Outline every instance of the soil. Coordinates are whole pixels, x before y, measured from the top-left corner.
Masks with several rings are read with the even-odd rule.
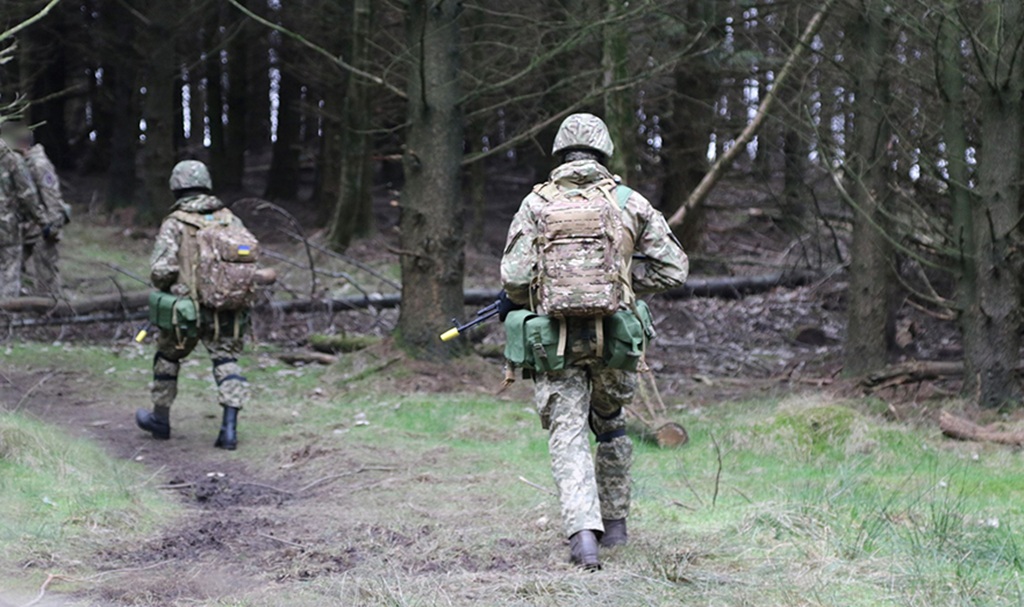
[[[218,422],[211,414],[193,415],[167,442],[156,441],[133,427],[130,404],[106,394],[103,379],[74,371],[28,370],[1,366],[0,400],[67,427],[69,433],[94,439],[119,458],[138,461],[152,471],[153,481],[187,507],[184,517],[137,544],[117,545],[95,556],[91,566],[101,573],[82,589],[82,598],[99,605],[160,605],[256,595],[270,587],[341,575],[355,567],[379,561],[399,570],[426,573],[455,569],[484,573],[536,566],[566,567],[556,532],[547,544],[506,537],[482,549],[472,537],[439,545],[438,534],[449,532],[409,500],[395,500],[396,492],[414,492],[429,484],[436,491],[456,492],[467,484],[486,483],[486,478],[446,478],[436,472],[445,452],[410,453],[324,446],[308,436],[281,447],[283,463],[276,467],[245,460],[244,447],[232,454],[212,448]],[[837,274],[806,287],[751,296],[741,300],[698,299],[671,301],[655,298],[652,303],[660,333],[648,356],[668,408],[703,407],[728,399],[829,386],[856,391],[853,385],[838,386],[843,330],[842,274]],[[741,251],[764,262],[762,266],[731,265],[724,269],[734,274],[763,272],[766,267],[798,267],[811,251],[828,251],[828,244],[793,246],[766,216],[746,213],[749,192],[727,188],[709,225],[707,252]],[[493,391],[501,377],[498,362],[475,358],[457,371],[435,363],[403,361],[405,372],[385,386],[391,392]],[[290,346],[301,343],[309,330],[366,331],[367,316],[339,314],[329,318],[256,319],[263,340]],[[905,306],[899,320],[907,336],[903,356],[939,356],[956,341],[952,325]],[[508,198],[484,232],[490,235],[467,252],[470,284],[495,284],[502,237],[516,202]],[[387,230],[380,237],[359,243],[348,253],[359,260],[384,255],[394,236]],[[910,410],[934,393],[945,394],[951,387],[931,384],[912,392],[886,394]],[[469,336],[481,349],[504,340],[499,328],[491,325]],[[466,503],[462,522],[486,518],[492,505]],[[372,354],[382,366],[403,356],[385,341]],[[370,332],[386,334],[394,323],[393,311],[375,315]],[[530,390],[519,381],[504,398],[528,401]],[[392,222],[393,209],[382,199],[380,221]],[[104,329],[93,328],[62,336],[86,338]],[[695,267],[714,265],[695,256]],[[31,335],[52,338],[44,329]],[[46,564],[26,562],[28,569]]]

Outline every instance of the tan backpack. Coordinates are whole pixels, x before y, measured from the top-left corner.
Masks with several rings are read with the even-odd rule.
[[[602,317],[614,314],[622,304],[631,305],[633,297],[629,279],[632,245],[623,226],[621,214],[631,191],[623,186],[617,186],[613,180],[607,179],[580,188],[574,184],[546,183],[534,191],[548,203],[541,206],[538,216],[538,248],[539,266],[536,281],[539,313],[557,317]]]
[[[186,225],[185,236],[182,241],[180,254],[182,282],[188,286],[193,297],[203,306],[220,311],[235,311],[247,308],[253,304],[257,286],[256,276],[258,271],[259,245],[257,240],[235,217],[226,207],[208,215],[181,211],[177,211],[170,215]]]

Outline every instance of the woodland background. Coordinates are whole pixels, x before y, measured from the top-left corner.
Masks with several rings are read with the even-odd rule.
[[[671,218],[699,274],[720,273],[723,259],[757,256],[757,251],[706,250],[706,215],[717,199],[697,186],[708,172],[730,183],[755,183],[764,195],[750,201],[749,213],[768,214],[773,237],[784,234],[793,252],[788,269],[807,269],[846,280],[844,372],[855,377],[883,368],[897,353],[896,311],[908,306],[956,324],[962,340],[963,392],[984,407],[1019,403],[1021,181],[1024,75],[1024,7],[1014,0],[827,0],[823,2],[710,0],[546,0],[528,3],[440,0],[182,0],[2,0],[0,94],[7,116],[22,111],[62,174],[88,176],[105,183],[92,202],[147,226],[157,222],[171,202],[166,176],[177,159],[198,158],[210,163],[217,192],[228,200],[254,195],[285,204],[338,252],[378,230],[372,205],[394,198],[398,203],[403,300],[396,335],[411,350],[429,356],[456,354],[461,346],[438,343],[436,329],[462,313],[466,247],[479,245],[495,200],[513,191],[519,197],[551,168],[550,143],[561,118],[574,111],[591,111],[606,118],[617,146],[611,168]]]

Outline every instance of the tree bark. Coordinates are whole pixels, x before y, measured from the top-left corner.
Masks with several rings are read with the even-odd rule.
[[[272,155],[269,174],[265,191],[265,197],[271,200],[290,199],[295,198],[298,192],[301,142],[301,85],[295,74],[295,62],[298,54],[295,42],[284,36],[280,36],[280,44],[277,48],[278,58],[277,65],[279,77],[276,138],[272,145]],[[281,17],[286,28],[290,26],[292,8],[287,4],[281,4]]]
[[[137,182],[136,159],[139,136],[139,114],[136,95],[139,83],[133,72],[132,65],[135,57],[134,44],[136,20],[119,18],[115,15],[103,15],[103,27],[111,27],[112,34],[109,54],[102,55],[104,74],[103,87],[111,100],[110,122],[110,144],[108,182],[106,205],[108,210],[131,207],[135,199]]]
[[[852,241],[850,249],[848,325],[844,354],[844,374],[858,376],[886,366],[892,325],[893,257],[886,231],[890,229],[888,202],[890,197],[887,179],[889,168],[886,148],[890,135],[887,113],[891,101],[885,67],[890,45],[890,20],[881,0],[865,0],[848,32],[859,53],[852,57],[855,99],[852,110],[856,121],[847,173],[852,182],[852,200],[854,215]]]
[[[462,286],[464,275],[464,250],[460,168],[463,141],[458,69],[458,15],[461,3],[455,0],[410,0],[407,11],[407,31],[411,61],[408,83],[408,129],[403,161],[407,181],[401,199],[400,230],[401,234],[403,302],[398,323],[398,340],[417,356],[450,356],[464,346],[439,342],[436,331],[462,310]]]
[[[629,4],[621,0],[605,0],[605,7],[608,23],[603,29],[602,67],[605,92],[603,101],[604,109],[604,118],[615,146],[614,154],[608,161],[608,168],[623,179],[625,183],[632,183],[635,177],[637,160],[637,126],[636,109],[631,88],[619,90],[609,90],[617,84],[627,80],[629,76],[629,32],[621,19],[616,19]]]
[[[979,118],[981,122],[977,188],[980,199],[972,207],[972,233],[976,254],[969,259],[978,288],[964,310],[965,358],[968,367],[964,393],[978,398],[978,404],[985,407],[1018,406],[1022,393],[1014,373],[1020,349],[1020,279],[1013,259],[1020,215],[1022,145],[1024,76],[1024,49],[1020,48],[1024,29],[1024,9],[1018,0],[1000,0],[982,3],[982,25],[979,37],[987,44],[974,46],[981,71]]]
[[[228,44],[228,55],[227,74],[228,85],[226,94],[228,122],[225,131],[225,148],[222,174],[218,177],[221,188],[229,190],[241,189],[245,166],[246,140],[246,127],[248,112],[250,106],[247,92],[249,88],[249,45],[253,35],[247,18],[233,11],[228,21],[228,32],[237,32]],[[247,0],[239,0],[244,6]]]
[[[168,187],[168,179],[175,160],[175,153],[173,129],[175,119],[174,90],[176,63],[174,26],[180,14],[174,3],[154,0],[146,4],[145,16],[148,22],[141,30],[137,38],[140,55],[147,57],[144,86],[143,118],[145,122],[145,140],[141,154],[141,163],[144,173],[144,190],[138,205],[137,219],[147,223],[155,223],[171,206],[173,199]]]
[[[370,134],[371,94],[371,83],[356,75],[349,74],[343,108],[343,147],[339,192],[334,215],[331,222],[330,237],[331,247],[337,251],[344,251],[353,239],[367,236],[373,233],[375,226],[372,202],[372,168],[371,161],[372,143]],[[371,0],[355,0],[352,9],[352,22],[350,63],[362,71],[370,68],[369,44],[372,19]]]

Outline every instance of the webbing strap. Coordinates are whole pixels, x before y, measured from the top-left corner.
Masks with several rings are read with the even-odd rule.
[[[237,381],[246,382],[247,380],[245,377],[239,374],[229,374],[218,380],[217,383],[218,386],[229,381]]]
[[[176,375],[168,374],[153,374],[153,381],[177,381],[178,377]]]
[[[596,355],[603,357],[604,347],[604,343],[603,318],[596,318],[594,321],[595,325],[596,341]]]
[[[613,419],[620,416],[622,413],[622,409],[623,408],[619,407],[610,414],[606,416],[601,414],[594,409],[591,409],[591,413],[596,416],[602,419],[607,420]]]
[[[604,433],[596,435],[596,441],[599,443],[607,443],[612,441],[617,438],[622,437],[626,435],[626,431],[624,428],[620,428]]]
[[[568,322],[564,319],[559,322],[559,340],[557,350],[557,356],[564,357],[567,344],[567,328]]]

